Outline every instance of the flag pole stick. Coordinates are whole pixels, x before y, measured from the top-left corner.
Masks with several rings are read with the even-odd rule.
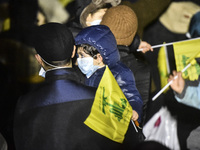
[[[138,131],[135,124],[133,120],[131,120],[132,123],[136,131],[137,133]]]
[[[175,43],[188,41],[193,40],[200,39],[200,37],[196,37],[198,38],[188,39],[190,40],[185,40],[174,42],[162,44],[151,46],[151,48],[156,48],[164,46],[168,46],[174,44]],[[137,49],[137,52],[139,52],[143,50],[144,49]]]
[[[157,97],[161,95],[164,90],[170,85],[172,85],[170,84],[174,81],[172,79],[169,83],[168,81],[168,84],[163,87],[152,99],[154,101]],[[189,63],[181,72],[183,73],[185,71],[191,66],[191,63]],[[178,76],[177,75],[173,78],[176,79]]]

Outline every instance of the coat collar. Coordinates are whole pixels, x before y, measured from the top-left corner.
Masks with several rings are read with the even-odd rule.
[[[83,75],[80,74],[82,73],[74,68],[62,68],[60,69],[52,70],[47,72],[46,75],[45,80],[46,82],[50,82],[54,80],[61,80],[63,79],[72,80],[77,82],[81,82],[82,78]]]

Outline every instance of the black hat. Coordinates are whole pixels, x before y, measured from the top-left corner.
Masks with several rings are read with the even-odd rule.
[[[72,54],[74,45],[74,41],[73,36],[71,32],[65,25],[58,23],[47,23],[36,28],[33,38],[34,47],[38,54],[47,62],[51,64],[52,64],[52,61],[61,61],[70,59]]]

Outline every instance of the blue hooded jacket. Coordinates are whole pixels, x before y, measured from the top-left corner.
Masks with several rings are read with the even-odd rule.
[[[96,48],[103,58],[104,64],[108,65],[108,66],[115,78],[121,89],[134,110],[138,113],[139,117],[138,121],[140,122],[141,120],[143,102],[139,93],[136,87],[134,76],[131,70],[123,64],[120,61],[120,56],[117,48],[117,44],[114,36],[108,27],[104,25],[96,25],[98,26],[93,26],[85,28],[76,36],[75,40],[75,44],[77,45],[84,44],[88,44]],[[97,70],[90,78],[86,79],[86,80],[85,84],[89,86],[98,87],[99,84],[104,72],[105,68],[105,67],[102,68]]]

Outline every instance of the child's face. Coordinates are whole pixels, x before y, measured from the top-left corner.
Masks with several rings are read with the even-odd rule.
[[[102,56],[99,54],[95,55],[97,56],[97,59],[95,59],[91,56],[88,54],[84,52],[83,47],[79,47],[77,51],[78,57],[79,58],[92,57],[93,59],[93,65],[99,65],[99,61],[101,61],[101,62],[103,61],[98,59],[99,55]]]

